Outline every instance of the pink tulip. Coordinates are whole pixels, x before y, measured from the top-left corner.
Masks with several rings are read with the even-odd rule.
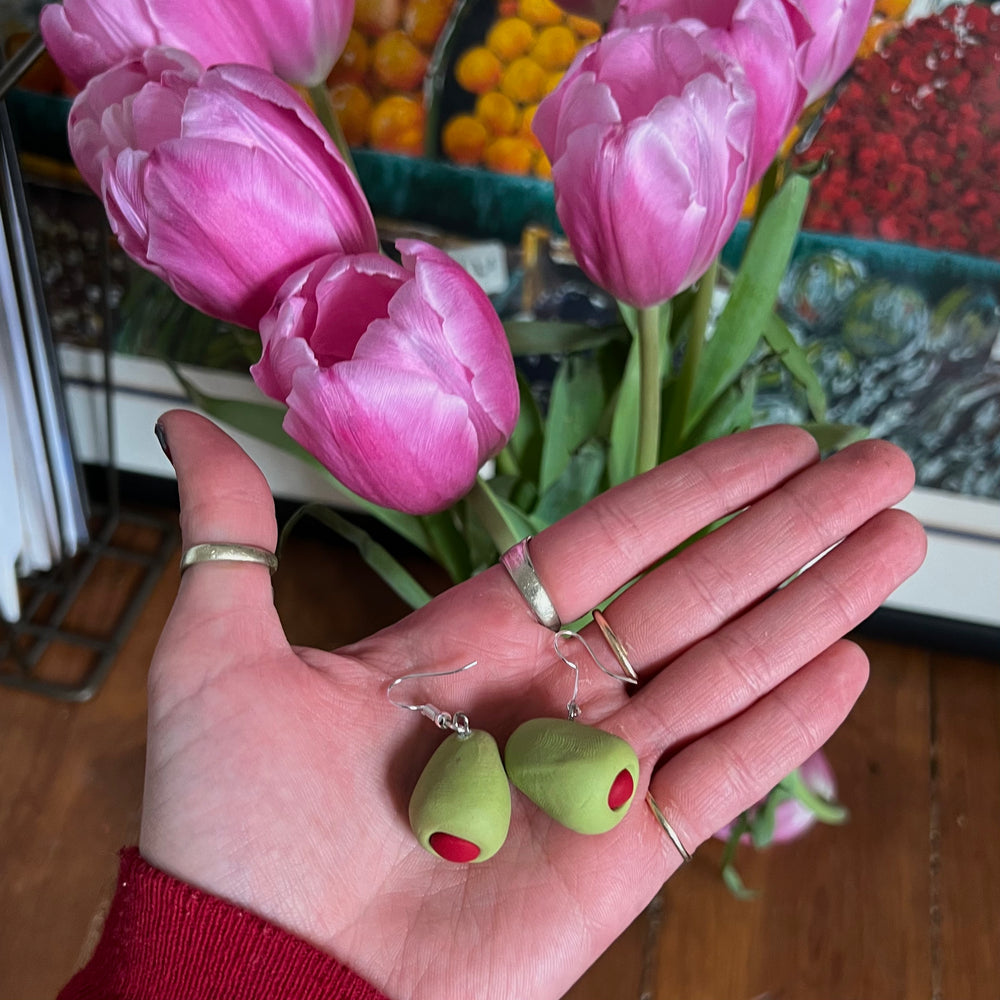
[[[582,51],[557,88],[539,105],[532,126],[552,164],[557,213],[581,267],[595,282],[629,304],[645,308],[663,301],[694,283],[715,258],[737,223],[749,184],[748,162],[753,148],[755,97],[738,63],[678,26],[660,23],[612,31]]]
[[[138,58],[145,49],[158,45],[184,49],[206,66],[222,63],[244,63],[268,69],[292,83],[310,87],[325,80],[346,44],[353,16],[353,0],[173,0],[67,0],[62,4],[47,4],[41,11],[40,26],[46,46],[62,70],[79,87],[123,60]]]
[[[70,148],[85,181],[103,198],[111,226],[123,248],[132,258],[167,281],[179,296],[203,312],[254,329],[288,275],[321,253],[376,251],[378,243],[374,221],[359,184],[307,106],[292,89],[265,70],[228,64],[205,71],[189,56],[176,50],[150,49],[142,57],[94,78],[74,101],[69,118]]]
[[[612,21],[612,27],[629,27],[664,19],[695,35],[703,35],[706,42],[740,62],[758,98],[756,108],[755,137],[750,169],[750,184],[756,183],[769,167],[806,104],[806,91],[798,79],[796,59],[799,45],[809,34],[807,26],[797,23],[798,35],[793,29],[788,8],[779,0],[622,0]]]
[[[847,70],[853,62],[872,15],[874,0],[782,0],[797,15],[800,29],[798,64],[799,77],[808,92],[807,102],[811,103],[826,94]]]
[[[402,266],[374,253],[324,256],[290,276],[260,326],[263,353],[251,372],[262,392],[289,405],[283,428],[355,493],[380,505],[419,515],[444,509],[469,491],[480,466],[503,447],[518,418],[518,391],[508,342],[492,304],[470,276],[442,251],[418,241],[399,240]]]

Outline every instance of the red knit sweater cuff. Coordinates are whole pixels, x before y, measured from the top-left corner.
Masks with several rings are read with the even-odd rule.
[[[133,847],[122,852],[118,887],[99,943],[89,963],[65,987],[58,1000],[247,1000],[387,1000],[382,994],[324,952],[255,915],[197,889],[147,864]]]

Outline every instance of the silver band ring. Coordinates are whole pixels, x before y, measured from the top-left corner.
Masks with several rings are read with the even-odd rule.
[[[638,675],[630,661],[624,646],[612,629],[605,616],[599,609],[594,609],[593,614],[593,619],[598,626],[625,674],[634,681],[638,681]]]
[[[272,575],[278,567],[278,561],[275,554],[265,549],[255,546],[232,543],[202,543],[190,547],[183,554],[180,564],[181,573],[195,564],[210,562],[233,562],[256,563],[266,566]]]
[[[556,631],[562,628],[562,623],[549,596],[538,577],[528,551],[528,542],[532,536],[527,536],[509,549],[501,557],[501,561],[538,621],[547,628]]]
[[[650,792],[647,792],[646,801],[655,818],[665,832],[680,855],[684,864],[688,863],[692,860],[692,856],[686,849],[659,807],[653,798]]]

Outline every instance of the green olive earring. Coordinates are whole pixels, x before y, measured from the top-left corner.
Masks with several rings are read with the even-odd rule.
[[[429,704],[406,704],[393,698],[393,689],[402,682],[420,678],[446,676],[467,670],[476,665],[474,661],[456,670],[410,674],[395,680],[388,686],[387,697],[397,707],[419,712],[450,734],[430,758],[412,792],[408,810],[411,829],[422,847],[436,856],[455,863],[482,862],[493,856],[503,844],[508,832],[511,814],[511,793],[496,741],[487,732],[471,729],[468,717],[463,713],[448,714]]]
[[[602,730],[576,723],[580,710],[577,701],[579,686],[579,666],[562,652],[559,640],[572,638],[580,642],[603,672],[624,683],[637,683],[633,677],[613,673],[602,665],[583,638],[573,631],[565,629],[555,633],[554,642],[557,654],[574,671],[574,687],[565,719],[537,718],[525,722],[514,731],[505,747],[504,762],[510,781],[549,816],[570,829],[583,834],[599,834],[613,829],[626,815],[638,785],[639,765],[635,751],[626,741]]]

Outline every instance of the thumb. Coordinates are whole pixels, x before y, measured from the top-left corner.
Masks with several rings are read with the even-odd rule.
[[[163,414],[157,423],[157,435],[176,471],[180,502],[180,519],[183,552],[201,543],[233,543],[253,546],[274,552],[277,536],[273,498],[266,480],[258,467],[233,439],[207,419],[191,411],[175,410]],[[262,611],[268,609],[275,620],[269,570],[264,564],[227,562],[196,563],[184,572],[175,611],[183,609],[189,625],[242,613],[255,616],[259,629]]]

